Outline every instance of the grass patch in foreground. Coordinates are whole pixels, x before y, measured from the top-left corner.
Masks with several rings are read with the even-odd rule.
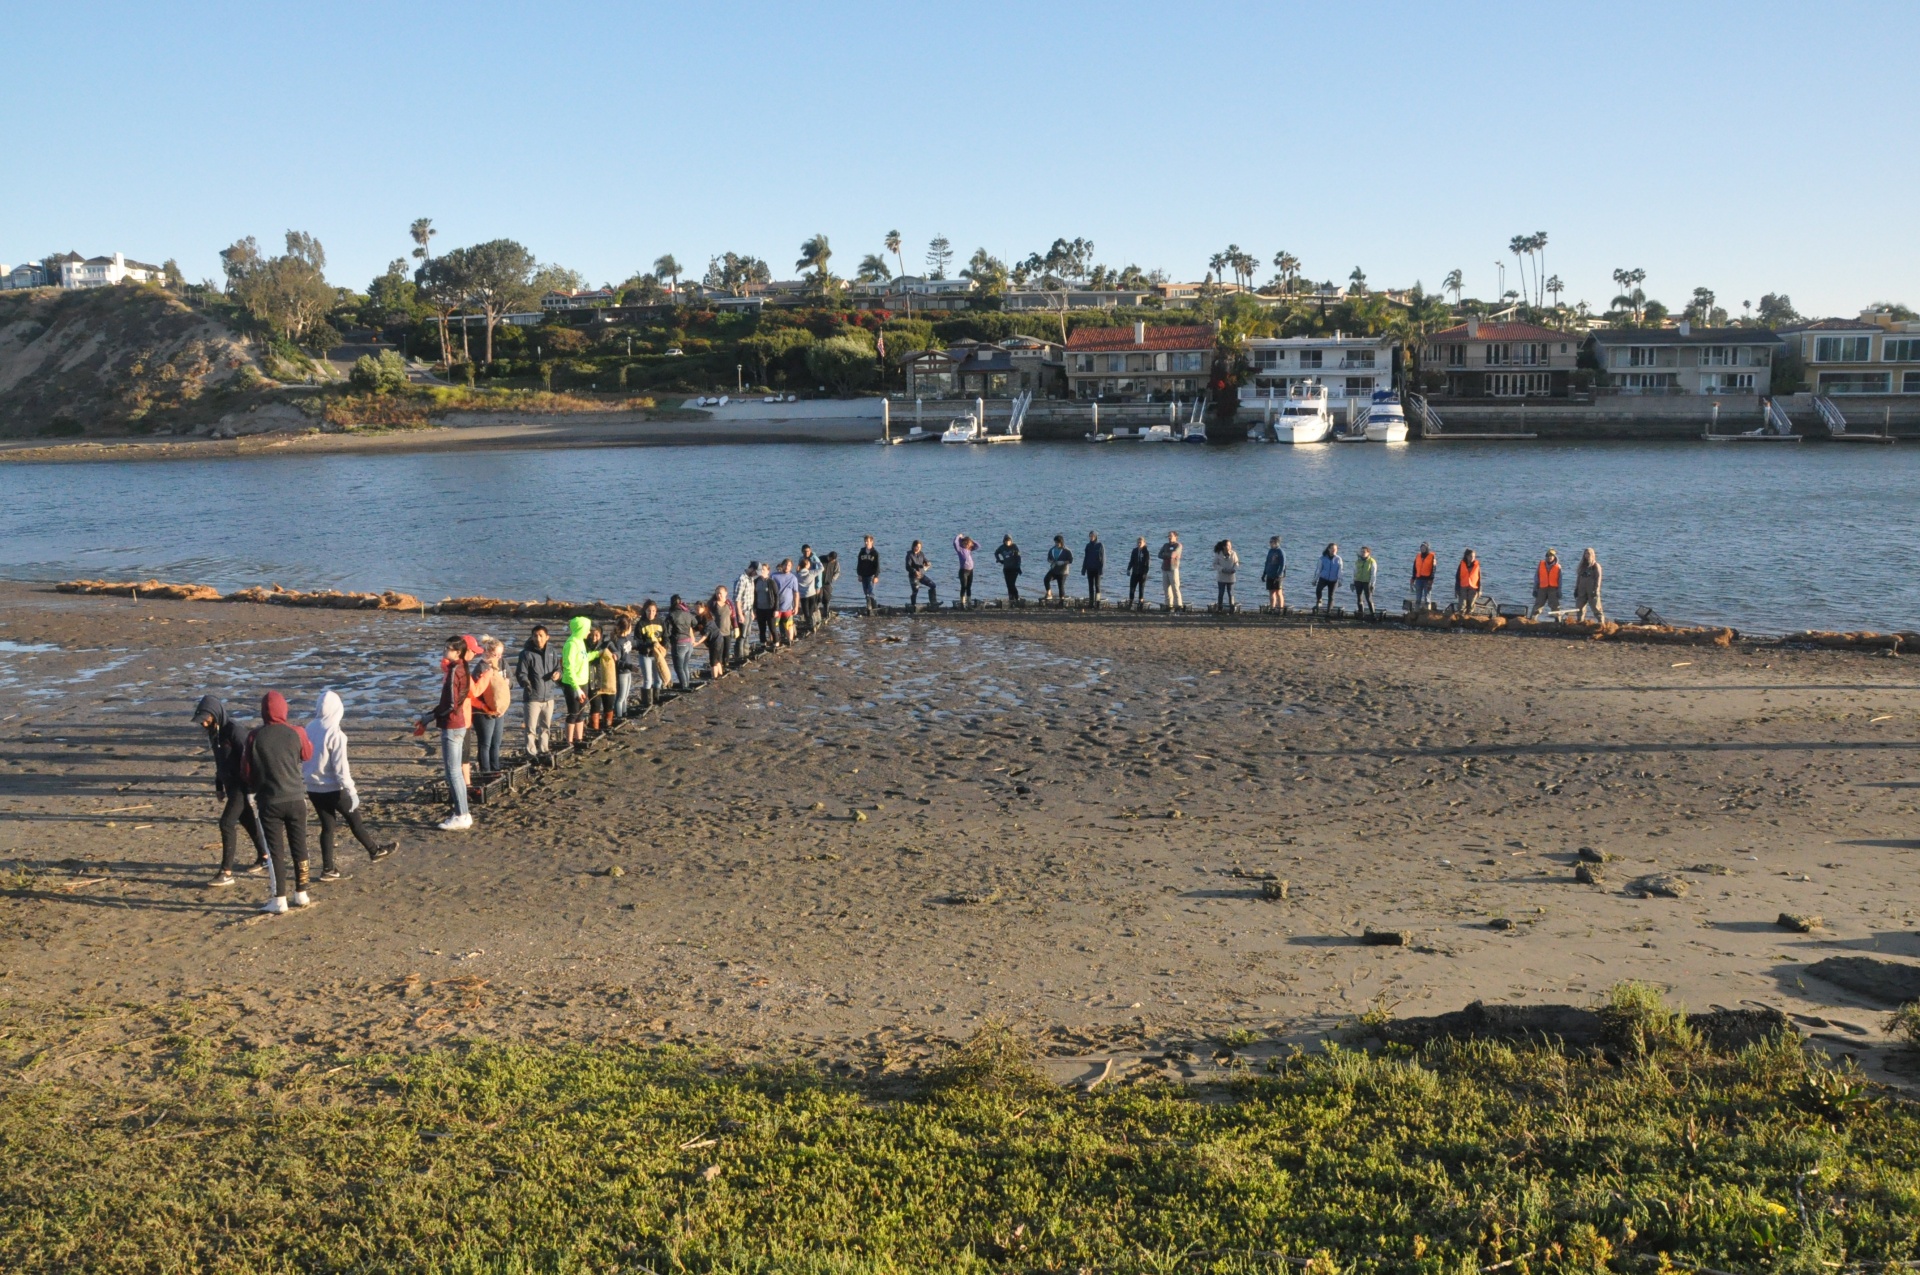
[[[396,1059],[349,1059],[330,1073],[272,1050],[226,1049],[181,1036],[166,1075],[133,1090],[19,1085],[0,1095],[0,1270],[27,1271],[885,1272],[939,1270],[1546,1272],[1712,1268],[1737,1272],[1870,1269],[1920,1253],[1920,1108],[1876,1094],[1789,1038],[1715,1057],[1684,1036],[1648,1030],[1624,1064],[1547,1049],[1449,1041],[1377,1057],[1330,1047],[1218,1091],[1150,1085],[1080,1096],[1038,1081],[1004,1032],[984,1036],[906,1094],[867,1088],[800,1067],[720,1071],[679,1050],[462,1046]]]

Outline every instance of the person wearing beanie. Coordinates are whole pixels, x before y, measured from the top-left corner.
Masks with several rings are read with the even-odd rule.
[[[222,858],[218,872],[209,884],[215,888],[234,884],[234,868],[240,830],[244,827],[256,850],[252,871],[261,870],[269,861],[265,837],[250,796],[242,780],[242,764],[246,740],[235,721],[229,716],[222,700],[207,694],[198,703],[193,714],[194,722],[207,731],[215,766],[214,786],[217,798],[223,803],[218,823],[221,834]]]
[[[1549,548],[1536,567],[1536,576],[1532,605],[1527,614],[1528,619],[1534,619],[1541,611],[1556,612],[1562,610],[1562,569],[1555,549]]]
[[[267,692],[260,701],[263,724],[248,734],[243,757],[243,776],[247,789],[253,794],[268,847],[271,896],[262,910],[277,914],[308,905],[307,804],[303,765],[313,758],[314,749],[305,731],[288,724],[288,706],[280,692]]]

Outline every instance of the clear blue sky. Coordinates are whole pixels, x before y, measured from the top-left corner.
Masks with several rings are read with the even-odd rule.
[[[0,210],[0,262],[67,250],[179,261],[190,279],[217,275],[217,249],[248,232],[275,246],[288,226],[320,236],[334,280],[359,287],[409,247],[408,222],[431,215],[442,247],[505,235],[597,282],[619,280],[669,251],[690,268],[727,249],[760,255],[788,277],[802,237],[826,231],[843,275],[896,226],[916,251],[936,232],[1011,260],[1064,235],[1091,238],[1100,260],[1199,278],[1209,255],[1232,241],[1268,260],[1285,247],[1311,278],[1343,280],[1360,264],[1374,286],[1426,283],[1463,268],[1469,293],[1492,295],[1511,235],[1547,230],[1546,269],[1568,281],[1567,299],[1607,305],[1613,267],[1645,268],[1647,292],[1677,308],[1701,284],[1729,307],[1782,290],[1805,312],[1850,314],[1874,299],[1920,304],[1920,139],[1912,95],[1920,3],[1617,3],[1212,5],[1176,3],[880,6],[876,4],[12,5],[0,95],[9,153]]]

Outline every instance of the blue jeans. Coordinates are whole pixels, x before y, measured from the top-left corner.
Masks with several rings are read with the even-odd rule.
[[[442,730],[442,758],[451,799],[456,815],[464,816],[469,813],[466,787],[461,767],[467,728]]]
[[[676,642],[672,644],[671,659],[675,680],[679,689],[684,691],[691,688],[691,674],[692,644],[687,642]]]
[[[617,716],[626,716],[634,685],[634,675],[633,671],[621,670],[617,674],[616,712]]]
[[[500,753],[503,730],[503,718],[490,717],[476,711],[472,718],[477,752],[476,765],[481,772],[496,773],[502,770]]]
[[[1433,584],[1431,579],[1414,578],[1413,582],[1414,600],[1416,607],[1424,608],[1430,604]]]

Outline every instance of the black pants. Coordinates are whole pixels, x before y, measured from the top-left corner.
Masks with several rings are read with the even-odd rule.
[[[243,825],[256,850],[255,861],[267,858],[267,847],[257,814],[247,793],[236,787],[229,787],[226,791],[223,808],[219,819],[222,847],[221,871],[229,873],[234,869],[240,829]]]
[[[1003,568],[1003,575],[1005,580],[1009,601],[1018,601],[1020,597],[1018,582],[1020,571],[1016,568]]]
[[[775,614],[775,610],[756,608],[754,612],[756,626],[760,642],[763,647],[771,649],[773,643],[773,627]]]
[[[1369,582],[1357,582],[1353,585],[1356,601],[1356,618],[1363,609],[1370,615],[1377,615],[1373,602],[1373,585]]]
[[[290,802],[283,804],[262,806],[259,813],[275,875],[275,895],[283,898],[291,891],[305,890],[308,884],[307,805],[303,802]]]
[[[1319,608],[1324,593],[1329,615],[1337,599],[1337,582],[1317,578],[1315,600],[1314,607]]]
[[[1095,572],[1090,572],[1086,575],[1088,590],[1088,602],[1097,603],[1100,596],[1101,573]]]
[[[1130,575],[1129,578],[1127,599],[1129,604],[1137,602],[1144,606],[1147,575]]]
[[[959,583],[959,601],[962,606],[966,606],[971,602],[974,570],[970,568],[963,568],[958,571]]]
[[[336,833],[339,823],[343,821],[356,839],[371,856],[378,848],[356,810],[347,810],[342,792],[308,792],[308,798],[318,817],[320,825],[320,845],[323,871],[332,871],[336,869],[335,855]]]

